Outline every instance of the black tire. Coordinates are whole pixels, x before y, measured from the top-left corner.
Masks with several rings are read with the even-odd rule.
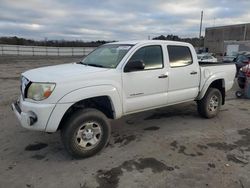
[[[202,99],[197,102],[197,106],[198,112],[202,117],[207,118],[212,118],[216,116],[218,114],[221,107],[222,101],[222,95],[220,91],[218,89],[214,88],[208,88],[208,89],[205,95]],[[210,106],[210,102],[212,99],[213,98],[217,98],[218,106],[216,107],[213,106],[213,107]],[[213,111],[210,109],[214,109]]]
[[[65,147],[69,154],[76,158],[86,158],[94,155],[103,149],[109,141],[111,130],[109,122],[106,116],[101,112],[95,109],[87,108],[88,109],[84,109],[76,111],[64,122],[61,132],[61,135],[62,141]],[[92,124],[89,122],[95,122],[92,126],[96,124],[98,125],[98,130],[102,131],[101,132],[99,136],[99,140],[97,139],[97,135],[92,136],[94,140],[98,140],[97,143],[92,145],[92,148],[88,149],[86,149],[90,143],[87,143],[86,148],[80,146],[80,142],[83,141],[85,143],[89,141],[82,138],[78,138],[79,136],[77,138],[77,133],[78,133],[83,137],[83,132],[89,132],[89,127],[86,131],[85,129],[88,124]],[[81,130],[79,129],[82,127],[84,128]],[[84,131],[80,133],[79,132],[79,131],[80,131]]]

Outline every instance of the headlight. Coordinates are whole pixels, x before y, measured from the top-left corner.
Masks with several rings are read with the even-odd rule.
[[[33,83],[29,86],[27,94],[27,98],[34,99],[32,100],[40,101],[45,99],[49,97],[53,91],[55,87],[55,84],[53,83]]]

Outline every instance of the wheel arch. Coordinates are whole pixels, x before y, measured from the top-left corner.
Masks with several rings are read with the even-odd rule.
[[[212,79],[207,81],[204,85],[204,86],[199,95],[197,99],[199,100],[203,98],[206,93],[209,87],[210,88],[215,88],[219,90],[221,92],[222,96],[222,105],[226,104],[225,103],[225,90],[226,92],[225,85],[225,79],[223,78],[215,78],[217,79]]]
[[[57,129],[58,130],[60,130],[62,128],[63,124],[64,120],[65,122],[69,116],[76,111],[87,108],[91,108],[96,109],[102,112],[107,118],[111,119],[115,119],[115,113],[114,106],[110,97],[106,95],[107,96],[98,96],[85,99],[83,99],[74,103],[74,104],[70,106],[64,114],[61,120]]]
[[[219,79],[214,81],[210,84],[209,88],[214,88],[218,89],[221,93],[222,97],[222,105],[226,104],[225,103],[225,80],[223,79]]]
[[[51,114],[46,127],[46,132],[54,132],[60,129],[65,118],[73,111],[80,108],[80,109],[88,107],[95,108],[104,113],[108,118],[112,119],[116,119],[122,116],[122,107],[121,98],[116,88],[109,85],[102,86],[97,86],[82,88],[71,92],[67,94],[63,97],[57,102],[56,106]]]

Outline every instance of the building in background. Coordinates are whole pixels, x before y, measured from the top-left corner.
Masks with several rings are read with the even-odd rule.
[[[205,50],[211,53],[214,53],[218,55],[222,55],[226,53],[228,55],[232,55],[236,52],[243,51],[250,51],[250,23],[245,23],[247,24],[242,24],[223,26],[206,28],[205,33],[205,39],[204,44]]]

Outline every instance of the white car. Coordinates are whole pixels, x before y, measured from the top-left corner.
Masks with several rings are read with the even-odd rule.
[[[201,62],[218,62],[217,58],[216,58],[210,54],[198,54],[197,57],[198,57],[198,61]]]
[[[21,81],[21,97],[11,106],[22,126],[28,129],[49,132],[55,132],[61,129],[62,140],[65,147],[69,153],[76,157],[88,157],[93,155],[103,149],[109,140],[110,134],[110,125],[109,120],[116,119],[129,114],[189,101],[197,101],[198,111],[200,115],[206,118],[213,118],[218,114],[221,106],[225,101],[225,93],[232,87],[236,70],[234,64],[205,64],[199,65],[196,52],[192,45],[187,43],[170,41],[149,40],[147,41],[133,41],[109,43],[101,46],[91,53],[80,62],[34,69],[23,73]]]

